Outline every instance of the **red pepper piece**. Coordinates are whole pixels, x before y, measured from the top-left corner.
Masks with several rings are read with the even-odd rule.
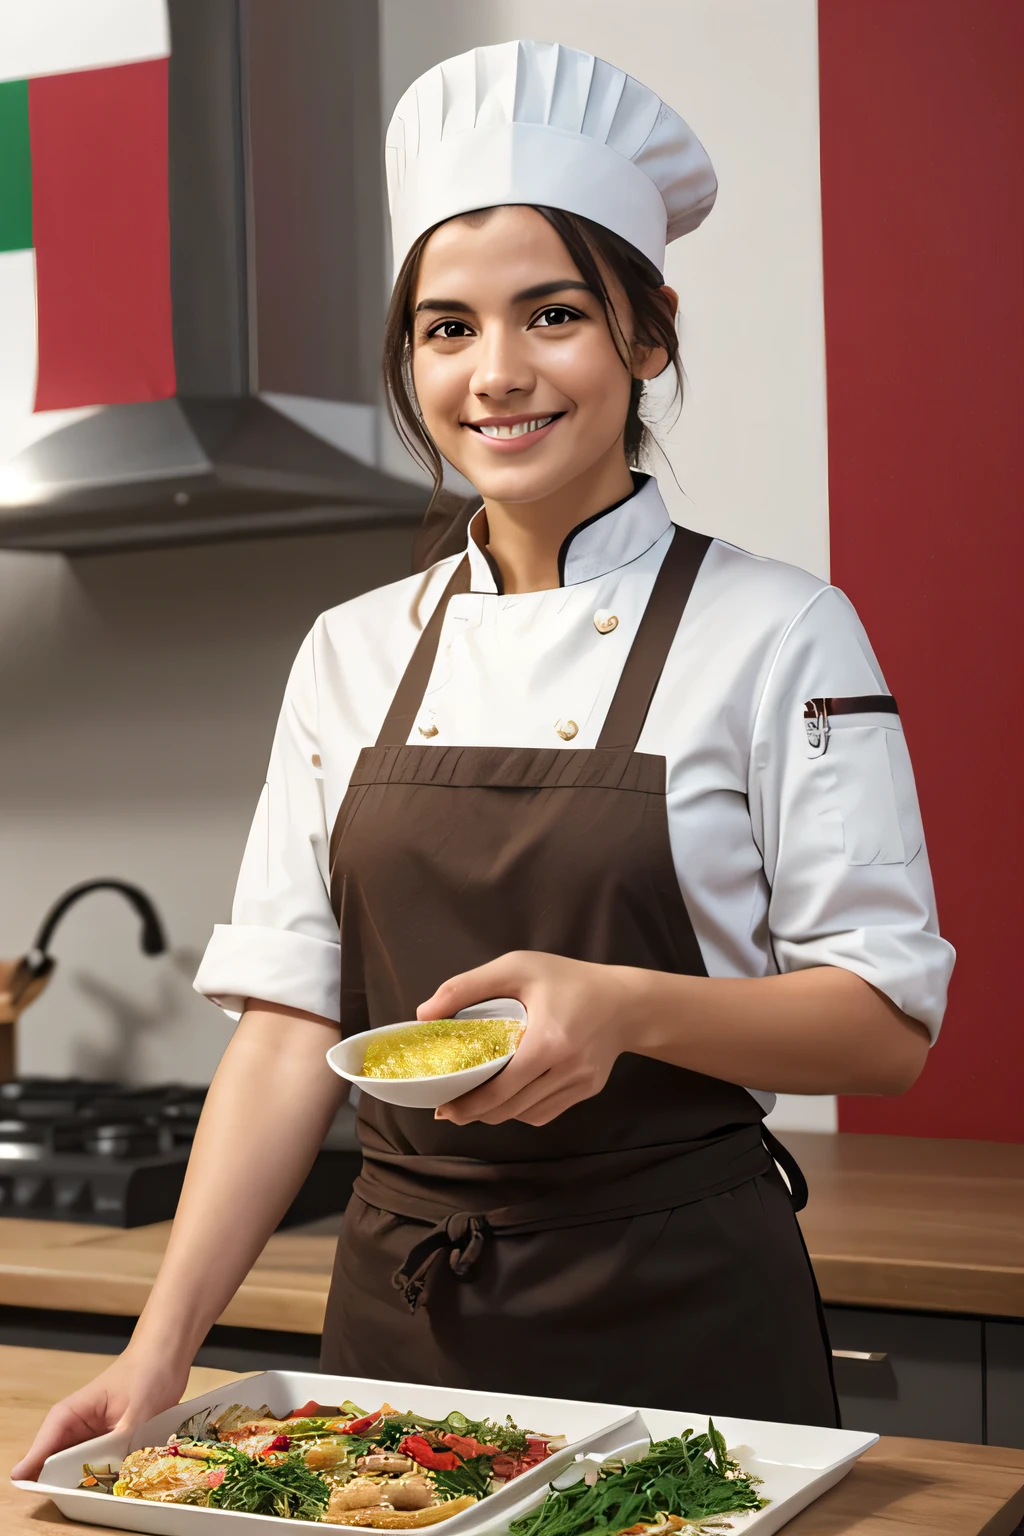
[[[358,1419],[350,1423],[341,1430],[342,1433],[356,1434],[361,1433],[368,1429],[380,1419],[381,1415],[381,1409],[360,1419]]]
[[[513,1479],[547,1459],[550,1454],[545,1442],[531,1443],[527,1452],[519,1455],[508,1453],[500,1453],[493,1462],[494,1475],[506,1481]]]
[[[442,1437],[443,1442],[464,1460],[483,1455],[496,1456],[501,1453],[498,1446],[482,1443],[474,1437],[457,1435],[449,1432]]]
[[[260,1454],[264,1456],[276,1452],[287,1452],[291,1446],[291,1439],[288,1435],[282,1434],[275,1437],[263,1450]]]
[[[399,1447],[399,1452],[409,1457],[420,1465],[430,1470],[455,1470],[460,1464],[460,1457],[452,1450],[439,1451],[434,1449],[422,1435],[412,1435],[404,1438]]]
[[[337,1407],[321,1405],[316,1400],[311,1400],[287,1415],[287,1419],[292,1420],[310,1417],[335,1417],[339,1411]]]

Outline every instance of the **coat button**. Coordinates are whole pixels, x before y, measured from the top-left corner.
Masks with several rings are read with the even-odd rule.
[[[559,720],[555,726],[556,733],[564,740],[568,741],[573,739],[578,733],[579,727],[575,721],[570,719],[566,720]]]
[[[603,609],[596,612],[593,620],[595,629],[601,634],[609,634],[617,628],[619,621],[617,616]]]

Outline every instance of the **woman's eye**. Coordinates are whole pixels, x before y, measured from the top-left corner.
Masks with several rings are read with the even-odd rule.
[[[563,306],[553,306],[541,311],[533,322],[533,326],[542,326],[546,327],[563,325],[573,320],[580,318],[578,312]]]
[[[469,328],[464,322],[457,320],[446,320],[433,327],[428,334],[431,338],[450,339],[460,339],[470,334]]]

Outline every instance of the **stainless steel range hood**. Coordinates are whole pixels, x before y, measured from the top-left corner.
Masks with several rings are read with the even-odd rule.
[[[170,108],[171,278],[177,397],[150,403],[108,406],[39,440],[5,466],[0,482],[0,547],[74,552],[196,542],[316,529],[419,522],[428,496],[420,486],[381,472],[365,451],[358,457],[277,407],[280,398],[342,403],[365,421],[377,407],[384,268],[377,0],[171,0]]]

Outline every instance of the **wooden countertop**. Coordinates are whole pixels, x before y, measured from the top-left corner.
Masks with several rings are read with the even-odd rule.
[[[1024,1318],[1024,1145],[863,1135],[791,1133],[784,1138],[805,1170],[811,1196],[800,1220],[824,1301],[832,1303]]]
[[[924,1532],[955,1536],[1009,1536],[1024,1515],[1024,1452],[928,1441],[883,1439],[858,1462],[844,1481],[786,1526],[787,1536],[916,1536]],[[83,1383],[110,1362],[108,1357],[0,1346],[0,1465],[7,1470],[27,1444],[49,1404]],[[2,1482],[0,1486],[0,1527],[6,1536],[44,1536],[97,1530],[95,1526],[65,1521],[51,1501],[35,1498]],[[230,1372],[193,1370],[188,1396],[237,1378]]]
[[[800,1220],[825,1302],[1024,1318],[1024,1146],[872,1136],[792,1133],[785,1138],[805,1169],[812,1197]],[[166,1242],[169,1223],[126,1230],[0,1218],[0,1304],[132,1316],[143,1306]],[[330,1231],[301,1231],[276,1234],[220,1320],[227,1325],[313,1334],[320,1333],[336,1242]]]

